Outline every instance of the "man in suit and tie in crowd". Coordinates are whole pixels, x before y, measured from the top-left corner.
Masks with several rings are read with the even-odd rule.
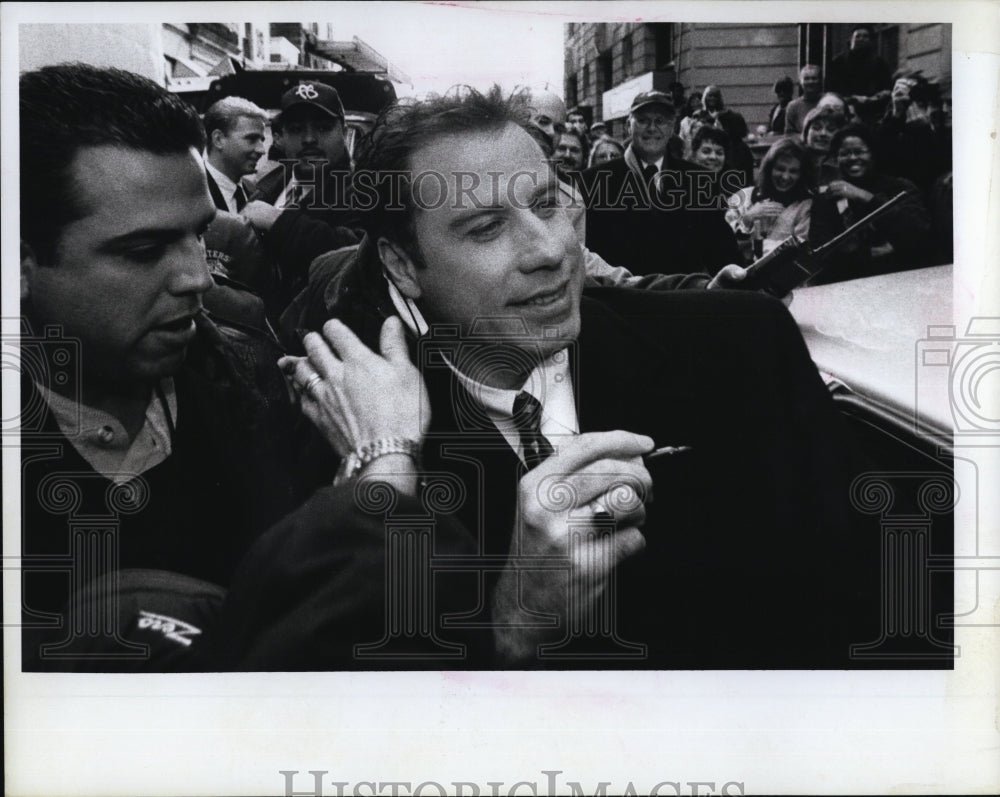
[[[669,143],[674,133],[675,109],[669,94],[654,90],[638,94],[632,102],[629,120],[630,142],[624,157],[593,166],[582,174],[578,185],[586,204],[586,245],[612,265],[626,268],[634,274],[706,272],[713,275],[729,264],[742,262],[737,242],[720,209],[720,187],[725,176],[713,177],[671,152]]]
[[[402,207],[389,201],[391,187],[379,182],[380,200],[366,219],[368,236],[351,259],[313,283],[289,326],[324,331],[305,338],[306,355],[291,365],[297,385],[321,379],[333,395],[364,376],[362,351],[378,351],[382,326],[398,316],[410,331],[411,353],[428,390],[429,426],[413,424],[413,439],[394,448],[421,455],[425,478],[458,480],[437,520],[459,518],[477,539],[479,559],[413,582],[434,585],[425,605],[444,597],[464,610],[432,628],[442,639],[478,631],[492,635],[493,666],[606,666],[679,668],[847,667],[849,642],[870,638],[853,622],[879,558],[857,553],[847,526],[847,466],[838,417],[792,319],[780,302],[751,292],[584,290],[584,257],[550,163],[523,126],[528,109],[497,91],[399,106],[383,114],[358,162],[359,172],[442,176],[439,193],[418,203],[405,184]],[[369,449],[362,447],[339,475],[347,480]],[[674,446],[660,458],[644,459],[656,447]],[[669,125],[653,124],[665,144]]]
[[[203,115],[206,134],[206,155],[205,160],[210,193],[217,209],[239,214],[247,202],[247,190],[241,179],[254,173],[258,162],[264,154],[266,112],[247,99],[233,96],[224,98],[213,104]]]

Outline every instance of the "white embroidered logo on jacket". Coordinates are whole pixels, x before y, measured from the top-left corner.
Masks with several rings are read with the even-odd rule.
[[[160,632],[166,638],[189,647],[193,641],[189,637],[203,633],[200,629],[190,624],[175,618],[146,611],[140,610],[141,617],[138,621],[138,628],[147,629]]]

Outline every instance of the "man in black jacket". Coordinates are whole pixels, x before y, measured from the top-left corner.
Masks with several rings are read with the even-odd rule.
[[[271,570],[309,565],[285,562],[271,551],[305,546],[316,561],[336,561],[343,588],[325,592],[326,617],[345,621],[324,652],[341,666],[352,666],[354,644],[373,637],[353,637],[361,618],[381,613],[382,540],[370,530],[381,527],[381,515],[359,513],[351,494],[327,486],[294,512],[302,497],[290,449],[294,415],[285,381],[277,366],[278,344],[251,326],[222,324],[205,309],[203,298],[212,285],[201,236],[215,215],[200,154],[205,134],[195,110],[146,78],[119,70],[67,63],[24,74],[20,84],[21,200],[21,299],[22,654],[24,670],[212,669],[263,666],[259,646],[290,595],[273,592],[269,614],[250,608],[259,579],[241,581],[238,576],[263,558]],[[263,550],[254,543],[271,526]],[[243,656],[257,649],[253,664]]]
[[[624,157],[591,167],[581,175],[579,186],[587,208],[586,245],[614,266],[621,266],[636,274],[701,272],[714,274],[728,264],[743,263],[735,236],[724,220],[724,197],[741,187],[738,176],[714,175],[682,160],[672,158],[668,150],[676,113],[668,95],[657,91],[640,93],[633,101],[629,120],[631,140]]]
[[[308,356],[295,366],[303,376],[315,369],[346,385],[366,377],[339,360],[364,346],[376,349],[385,320],[400,317],[411,331],[411,354],[423,372],[431,424],[412,444],[422,448],[425,479],[449,486],[425,495],[432,512],[421,525],[459,518],[477,539],[476,556],[436,558],[430,541],[424,569],[407,571],[405,584],[433,584],[434,599],[451,601],[460,611],[433,619],[428,634],[492,633],[493,667],[847,667],[849,642],[867,640],[870,629],[855,625],[855,600],[877,620],[864,598],[877,569],[877,551],[858,551],[847,529],[846,453],[834,408],[787,311],[776,301],[748,292],[598,290],[584,295],[583,253],[565,209],[559,206],[557,179],[536,143],[520,128],[524,110],[503,101],[498,91],[399,107],[381,119],[358,163],[376,173],[444,174],[446,199],[429,207],[381,202],[369,217],[368,237],[350,262],[315,279],[295,324],[337,337],[331,350],[307,337]],[[661,456],[644,459],[656,445]]]
[[[284,305],[304,286],[309,265],[314,258],[325,252],[357,243],[357,214],[351,204],[351,166],[344,128],[345,109],[336,90],[319,81],[302,81],[281,97],[281,112],[271,125],[275,140],[286,156],[281,166],[262,176],[242,213],[261,234],[265,252],[274,259],[280,270],[276,291],[279,297],[267,297],[269,306]]]
[[[884,110],[892,84],[892,70],[888,64],[876,51],[873,27],[863,24],[852,27],[849,48],[832,59],[827,75],[827,91],[835,92],[848,99],[863,123],[874,124]]]

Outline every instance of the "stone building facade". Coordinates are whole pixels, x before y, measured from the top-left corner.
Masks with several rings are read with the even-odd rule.
[[[795,79],[802,64],[814,63],[826,66],[848,46],[851,24],[807,23],[618,23],[567,23],[564,28],[564,94],[568,107],[580,106],[591,119],[608,122],[613,134],[622,137],[631,99],[639,92],[655,88],[665,91],[674,80],[682,83],[687,94],[713,84],[720,86],[727,105],[743,114],[751,131],[764,124],[775,99],[771,86],[784,75]],[[879,24],[874,25],[877,50],[893,69],[921,69],[926,77],[941,83],[946,95],[951,91],[951,26],[947,24]]]

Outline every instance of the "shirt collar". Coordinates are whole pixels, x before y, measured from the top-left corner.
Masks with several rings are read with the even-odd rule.
[[[84,459],[100,474],[117,483],[122,483],[153,468],[168,458],[172,451],[172,429],[176,426],[177,402],[174,380],[168,377],[160,382],[159,391],[153,392],[146,410],[144,423],[138,434],[130,442],[124,427],[118,419],[109,413],[80,403],[51,390],[46,386],[35,383],[62,433]],[[162,394],[166,404],[160,400],[158,392]]]
[[[506,390],[485,385],[469,378],[449,361],[448,365],[462,386],[485,411],[512,448],[524,459],[521,452],[520,435],[513,421],[513,402],[520,391],[526,391],[538,399],[542,406],[541,432],[556,448],[560,439],[580,433],[568,351],[564,349],[550,356],[533,370],[519,390]],[[404,296],[386,276],[389,296],[398,314],[413,334],[419,337],[427,333],[430,327],[414,301]]]
[[[646,164],[636,153],[631,144],[629,144],[625,152],[625,161],[640,177]],[[658,171],[662,171],[665,155],[663,155],[652,164],[650,164],[655,166]]]
[[[538,400],[542,408],[540,427],[541,434],[557,449],[560,443],[579,433],[579,428],[567,348],[550,355],[533,370],[520,389],[503,389],[490,386],[472,380],[449,362],[449,366],[466,392],[481,406],[510,446],[524,462],[520,433],[513,419],[514,401],[520,392],[526,391]]]
[[[215,167],[206,159],[205,162],[206,168],[213,178],[218,186],[222,194],[228,201],[232,197],[236,190],[237,184]]]

